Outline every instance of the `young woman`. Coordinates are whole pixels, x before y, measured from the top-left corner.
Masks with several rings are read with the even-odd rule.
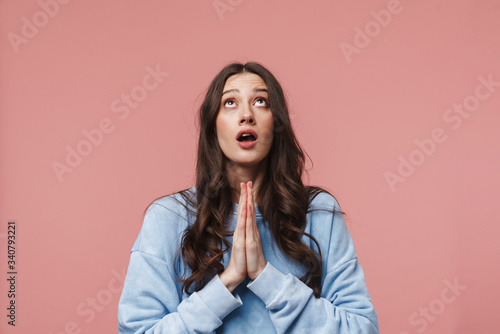
[[[379,333],[378,319],[365,284],[364,276],[337,200],[329,193],[320,187],[304,186],[302,179],[305,156],[293,132],[283,91],[275,77],[262,65],[252,62],[244,64],[234,63],[223,68],[210,85],[200,111],[200,133],[198,147],[196,186],[155,200],[146,209],[143,225],[131,251],[131,257],[118,309],[119,333]]]

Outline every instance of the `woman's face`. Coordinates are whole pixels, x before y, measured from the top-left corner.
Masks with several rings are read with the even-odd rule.
[[[216,120],[216,131],[219,144],[225,156],[234,164],[247,167],[258,167],[270,151],[273,139],[273,118],[269,103],[267,86],[259,75],[252,73],[240,73],[228,78],[223,89],[220,108]],[[242,130],[250,130],[255,138],[251,136],[240,136]]]

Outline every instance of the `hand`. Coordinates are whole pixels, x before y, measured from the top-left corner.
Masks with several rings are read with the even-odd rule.
[[[246,245],[245,243],[246,254],[247,274],[251,280],[255,280],[263,271],[267,264],[263,252],[262,243],[260,237],[260,233],[256,221],[255,207],[253,194],[252,181],[249,181],[249,186],[247,186],[248,194],[247,203],[246,236]]]
[[[241,189],[240,194],[240,199],[237,214],[237,224],[233,236],[231,255],[228,266],[219,277],[231,293],[248,275],[253,280],[259,276],[267,264],[263,254],[262,244],[260,238],[260,233],[256,224],[255,208],[253,197],[252,181],[249,181],[248,185],[242,182],[240,185]]]

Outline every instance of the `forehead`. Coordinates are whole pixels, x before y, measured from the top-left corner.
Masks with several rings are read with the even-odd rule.
[[[234,75],[228,78],[225,83],[224,90],[234,88],[242,88],[247,87],[252,88],[259,87],[263,87],[267,88],[267,86],[261,77],[257,74],[251,73],[245,72],[247,73],[242,73]]]

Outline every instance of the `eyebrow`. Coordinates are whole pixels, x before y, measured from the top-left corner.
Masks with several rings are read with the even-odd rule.
[[[258,88],[253,90],[254,93],[259,92],[264,92],[268,93],[268,90],[264,88]],[[226,94],[227,93],[235,92],[239,93],[239,90],[237,89],[232,89],[224,91],[222,95]]]

